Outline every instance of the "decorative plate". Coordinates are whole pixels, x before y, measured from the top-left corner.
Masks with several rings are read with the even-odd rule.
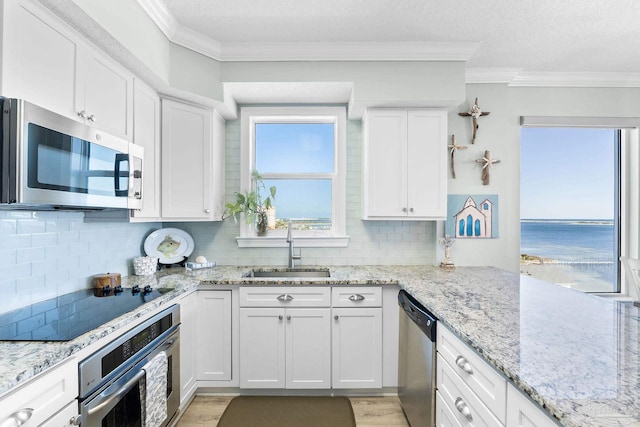
[[[163,228],[152,233],[144,240],[144,250],[148,256],[158,257],[161,264],[172,264],[181,262],[193,252],[194,248],[194,240],[188,233],[180,229],[172,228]]]

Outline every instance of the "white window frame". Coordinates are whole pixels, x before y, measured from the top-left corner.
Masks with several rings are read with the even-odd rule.
[[[619,118],[615,117],[591,117],[521,116],[520,123],[522,127],[580,127],[620,129],[622,131],[621,142],[620,187],[619,191],[620,203],[620,234],[619,238],[620,250],[620,256],[638,258],[640,254],[640,230],[638,224],[640,220],[640,211],[637,204],[640,199],[640,185],[638,181],[640,174],[640,118],[636,117]],[[618,299],[627,299],[629,292],[626,278],[618,260],[618,268],[620,272],[620,292],[590,293],[594,295]]]
[[[334,123],[334,170],[332,174],[319,174],[317,178],[332,178],[332,230],[321,230],[317,231],[297,230],[293,233],[296,247],[347,247],[349,239],[346,233],[346,107],[312,107],[301,106],[297,107],[241,107],[241,139],[240,184],[241,191],[250,190],[253,184],[251,174],[255,167],[255,123]],[[257,236],[252,224],[247,224],[240,220],[240,236],[236,239],[239,247],[287,247],[286,230],[269,230],[266,236]],[[277,174],[270,174],[260,172],[264,180],[283,176]]]

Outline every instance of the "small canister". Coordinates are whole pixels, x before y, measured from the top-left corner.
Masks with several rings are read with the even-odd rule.
[[[138,257],[133,259],[134,274],[138,276],[143,276],[155,274],[157,270],[158,263],[159,257],[150,257]]]

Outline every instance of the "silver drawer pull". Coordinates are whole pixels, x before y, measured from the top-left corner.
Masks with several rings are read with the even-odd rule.
[[[283,294],[279,296],[276,298],[280,301],[286,302],[291,301],[294,299],[291,295],[287,294]]]
[[[3,421],[0,422],[0,427],[18,427],[24,425],[31,417],[33,413],[34,409],[30,408],[25,408],[15,412]]]
[[[289,322],[292,318],[292,316],[291,315],[287,315],[286,317]]]
[[[283,319],[283,315],[279,315],[278,318],[281,322]]]
[[[470,422],[474,421],[473,420],[473,419],[470,408],[468,406],[461,397],[457,397],[455,401],[455,406],[458,411]]]
[[[354,294],[348,297],[350,298],[347,298],[351,301],[358,302],[356,301],[361,301],[365,300],[365,297],[363,295],[359,294]]]
[[[473,370],[471,366],[471,365],[466,358],[461,355],[456,358],[455,363],[458,367],[470,375],[473,374]]]

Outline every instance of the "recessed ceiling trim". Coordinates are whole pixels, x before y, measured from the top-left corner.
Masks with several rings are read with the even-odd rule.
[[[466,83],[470,84],[477,83],[506,83],[508,84],[512,82],[523,69],[518,68],[466,68]]]
[[[317,42],[288,42],[286,43],[223,43],[222,48],[222,61],[231,61],[348,61],[422,61],[426,60],[437,61],[467,61],[478,48],[479,43],[475,42],[332,42],[321,43]]]

